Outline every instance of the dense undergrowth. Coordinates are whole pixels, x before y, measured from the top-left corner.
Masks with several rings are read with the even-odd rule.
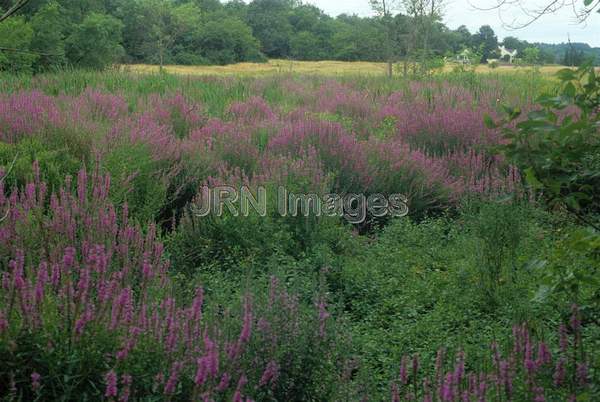
[[[548,259],[567,267],[597,263],[595,256],[555,253],[568,235],[581,229],[565,211],[546,211],[540,198],[523,186],[522,173],[495,150],[506,142],[499,129],[485,127],[483,116],[501,117],[501,104],[510,103],[526,111],[534,109],[534,97],[556,85],[536,75],[492,76],[457,74],[410,82],[361,77],[339,78],[281,76],[247,79],[213,77],[197,78],[73,72],[25,77],[3,76],[0,82],[0,160],[3,165],[0,234],[2,284],[0,310],[0,396],[7,400],[387,400],[495,401],[514,400],[593,400],[598,397],[599,337],[596,309],[579,303],[596,290],[582,288],[580,301],[560,292],[539,298]],[[280,216],[271,201],[265,215],[197,217],[193,207],[202,185],[265,186],[272,198],[280,185],[293,192],[406,194],[410,215],[401,219],[369,216],[359,225],[334,217]]]

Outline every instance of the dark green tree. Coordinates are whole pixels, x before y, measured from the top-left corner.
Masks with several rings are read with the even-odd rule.
[[[289,56],[290,46],[290,40],[294,29],[288,19],[288,15],[291,9],[292,3],[285,0],[255,0],[248,6],[247,17],[247,21],[251,28],[254,36],[260,41],[262,52],[269,57],[274,58],[280,58]]]
[[[484,25],[479,28],[478,32],[473,35],[472,39],[473,45],[482,55],[481,63],[488,59],[492,58],[496,55],[498,46],[498,40],[492,28],[488,25]]]
[[[65,53],[64,32],[68,23],[63,15],[59,4],[55,1],[51,1],[37,12],[30,21],[34,32],[31,44],[31,49],[39,55],[34,67],[36,71],[46,70],[50,68],[63,66],[66,61]]]
[[[38,56],[34,53],[30,52],[31,43],[33,36],[33,30],[30,24],[21,16],[15,16],[0,23],[0,70],[8,71],[17,73],[22,72],[32,72],[32,67]]]
[[[117,62],[123,55],[124,51],[121,45],[123,24],[115,18],[104,14],[95,13],[91,13],[84,19],[82,23],[76,26],[71,34],[66,40],[67,57],[72,64],[93,69],[102,69]]]
[[[219,64],[226,64],[235,63],[243,61],[265,61],[264,57],[260,51],[260,45],[257,39],[253,37],[250,28],[240,20],[233,18],[226,18],[221,20],[209,21],[203,28],[199,42],[200,49],[202,49],[202,56],[212,63]]]

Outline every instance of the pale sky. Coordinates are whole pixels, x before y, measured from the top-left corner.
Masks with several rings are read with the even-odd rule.
[[[504,29],[502,21],[510,24],[515,18],[526,19],[525,14],[515,9],[503,11],[500,16],[498,10],[486,11],[476,10],[473,5],[482,8],[495,4],[495,0],[445,0],[444,22],[452,29],[465,24],[473,34],[482,25],[489,25],[493,28],[500,40],[506,36],[514,36],[532,42],[560,43],[567,42],[569,34],[572,42],[583,42],[600,48],[600,14],[596,13],[590,16],[586,24],[582,25],[575,24],[573,10],[567,7],[554,14],[546,15],[526,28],[516,30]],[[304,0],[304,3],[313,4],[324,10],[328,14],[334,16],[344,13],[365,16],[372,15],[368,0]],[[522,2],[528,5],[542,4],[544,0],[525,0]]]

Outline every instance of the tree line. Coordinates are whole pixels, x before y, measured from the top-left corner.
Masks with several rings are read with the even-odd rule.
[[[464,26],[452,30],[444,24],[440,12],[407,8],[399,12],[374,7],[378,13],[373,18],[343,14],[333,18],[316,7],[297,0],[253,0],[247,4],[240,0],[232,0],[222,4],[219,0],[31,0],[20,6],[15,14],[0,23],[0,70],[36,72],[66,66],[100,69],[115,63],[181,64],[185,65],[226,64],[246,61],[261,62],[271,58],[287,58],[299,60],[381,61],[420,60],[451,57],[469,48],[479,61],[497,57],[498,38],[490,26],[483,26],[473,34]],[[513,37],[504,39],[507,48],[516,49],[531,63],[562,63],[576,65],[599,52],[586,45],[576,44],[578,48],[528,43]],[[0,15],[20,1],[0,0]]]

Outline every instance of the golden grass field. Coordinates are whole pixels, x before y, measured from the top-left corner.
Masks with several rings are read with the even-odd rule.
[[[170,73],[185,75],[241,75],[248,76],[284,73],[314,74],[323,75],[386,75],[386,64],[374,62],[313,61],[269,60],[265,63],[244,63],[222,66],[189,66],[173,65],[165,66],[164,70]],[[501,66],[493,69],[485,65],[480,65],[475,68],[478,73],[498,73],[524,71],[531,71],[533,67]],[[140,73],[159,73],[159,66],[140,64],[122,66],[122,70]],[[540,72],[550,75],[565,67],[562,66],[543,66],[539,68]],[[451,71],[456,65],[448,64],[444,67],[444,71]]]

